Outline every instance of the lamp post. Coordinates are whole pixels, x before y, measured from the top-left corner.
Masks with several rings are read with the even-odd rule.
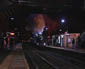
[[[68,23],[67,18],[62,18],[61,20],[61,24],[66,30],[65,34],[66,36],[66,47],[68,47],[68,40],[69,36],[68,31]]]

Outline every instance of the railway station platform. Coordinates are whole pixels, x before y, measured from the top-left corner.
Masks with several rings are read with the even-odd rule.
[[[15,50],[8,55],[5,59],[0,65],[0,69],[29,69],[29,65],[28,65],[26,60],[24,54],[22,47],[23,46],[16,46],[16,50]],[[20,45],[19,43],[18,45]]]
[[[51,46],[45,46],[47,47],[55,49],[65,50],[66,51],[70,51],[78,53],[80,53],[84,54],[85,53],[85,49],[81,49],[73,48],[75,49],[63,47]]]

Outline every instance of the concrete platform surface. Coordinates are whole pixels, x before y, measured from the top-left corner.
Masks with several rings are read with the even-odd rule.
[[[17,47],[15,51],[11,52],[7,57],[2,63],[1,65],[0,63],[0,69],[29,69],[29,65],[28,65],[26,60],[21,46],[15,46]]]
[[[66,51],[71,51],[79,53],[85,53],[85,49],[79,49],[73,48],[75,49],[69,48],[62,47],[52,46],[45,46],[48,47],[57,49],[68,50]]]

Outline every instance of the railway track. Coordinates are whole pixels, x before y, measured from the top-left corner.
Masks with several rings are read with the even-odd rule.
[[[65,56],[61,56],[61,55],[56,53],[56,54],[52,52],[48,51],[39,50],[38,48],[32,46],[30,47],[29,47],[25,49],[24,50],[25,55],[27,60],[28,60],[28,63],[30,63],[30,69],[85,69],[83,65],[82,67],[81,61],[80,61],[76,59],[73,60],[76,60],[72,63],[71,61],[74,59]]]

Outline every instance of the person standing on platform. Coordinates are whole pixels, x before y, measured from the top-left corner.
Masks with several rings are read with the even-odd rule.
[[[81,44],[81,40],[80,36],[78,36],[77,41],[77,48],[80,48]]]
[[[74,48],[75,44],[75,39],[73,37],[72,42],[72,48]]]
[[[8,48],[8,37],[5,37],[5,43],[6,41],[5,48]]]

